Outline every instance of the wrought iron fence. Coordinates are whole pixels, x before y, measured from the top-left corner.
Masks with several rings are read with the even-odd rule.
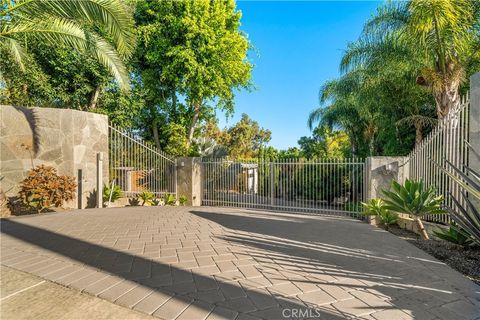
[[[126,197],[133,196],[144,191],[148,191],[153,192],[158,198],[166,193],[172,194],[176,194],[176,160],[152,145],[148,144],[133,133],[125,131],[111,124],[109,126],[109,162],[110,178],[114,180],[115,185],[119,185]]]
[[[203,205],[266,209],[287,211],[306,212],[312,212],[347,215],[357,217],[362,208],[360,204],[364,196],[364,174],[365,164],[363,160],[357,159],[320,159],[316,160],[292,159],[268,160],[264,159],[246,160],[235,160],[207,158],[202,158],[203,172]]]
[[[439,194],[445,195],[445,204],[453,207],[452,199],[448,196],[450,192],[456,199],[461,199],[461,187],[439,168],[444,166],[446,159],[454,166],[464,172],[468,161],[469,104],[468,95],[461,99],[461,103],[457,109],[453,110],[443,119],[438,124],[413,150],[409,155],[410,178],[417,180],[423,179],[426,187],[434,186]],[[449,223],[451,220],[448,214],[434,215],[425,217],[425,220],[444,223]],[[452,171],[455,176],[459,175]]]

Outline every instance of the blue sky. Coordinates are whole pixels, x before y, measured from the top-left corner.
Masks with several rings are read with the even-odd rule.
[[[338,76],[341,56],[349,41],[354,41],[360,34],[363,24],[374,12],[379,3],[372,1],[305,1],[301,2],[271,1],[237,1],[237,8],[243,12],[241,29],[247,33],[257,52],[249,55],[254,64],[253,79],[256,89],[251,92],[244,91],[237,93],[234,116],[226,120],[224,115],[219,114],[220,126],[231,125],[239,119],[242,113],[246,113],[263,127],[272,130],[272,138],[270,145],[283,149],[296,145],[299,137],[311,134],[306,124],[309,112],[318,105],[318,89],[324,81]]]

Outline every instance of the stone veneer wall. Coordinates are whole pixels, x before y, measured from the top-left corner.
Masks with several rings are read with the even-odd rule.
[[[108,118],[104,115],[67,109],[15,107],[0,105],[0,187],[9,196],[15,196],[18,191],[18,183],[24,179],[26,172],[34,166],[43,164],[55,167],[60,174],[76,177],[77,184],[81,183],[81,199],[77,191],[77,201],[67,205],[74,208],[95,207],[96,165],[96,155],[100,152],[104,153],[103,171],[104,183],[108,183]],[[81,182],[79,178],[79,170],[81,170]]]

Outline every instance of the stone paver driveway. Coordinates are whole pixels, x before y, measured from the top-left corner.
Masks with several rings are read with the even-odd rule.
[[[77,211],[33,217],[17,218],[1,222],[1,264],[21,270],[163,319],[292,319],[309,318],[332,319],[475,319],[480,317],[480,288],[453,270],[406,242],[386,232],[358,221],[335,217],[202,207],[133,207],[129,208]]]

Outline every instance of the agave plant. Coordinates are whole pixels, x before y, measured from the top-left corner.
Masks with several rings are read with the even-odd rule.
[[[447,166],[451,168],[453,172],[435,163],[438,167],[456,183],[460,186],[463,191],[461,193],[465,206],[460,203],[460,199],[458,199],[450,193],[449,194],[454,204],[453,207],[446,207],[452,219],[464,230],[468,233],[476,244],[480,245],[480,174],[467,166],[465,166],[466,174],[461,170],[456,167],[446,159]]]
[[[174,194],[172,194],[166,193],[164,196],[164,203],[165,205],[169,205],[173,206],[176,205],[176,198]]]
[[[362,202],[363,207],[365,208],[364,215],[377,216],[380,220],[380,221],[385,227],[388,231],[389,226],[395,224],[398,219],[398,214],[387,209],[385,202],[381,199],[371,199],[366,203]]]
[[[126,7],[124,2],[120,0],[16,0],[3,0],[0,4],[0,48],[9,54],[22,70],[25,70],[26,47],[29,38],[34,38],[51,45],[62,44],[82,52],[88,52],[94,55],[99,62],[109,70],[119,83],[122,88],[128,88],[128,73],[122,61],[122,57],[128,57],[133,51],[135,43],[133,18]]]
[[[407,179],[405,182],[404,186],[393,180],[391,186],[392,191],[387,190],[383,190],[385,197],[386,209],[399,213],[409,214],[415,221],[422,237],[428,241],[429,237],[422,223],[421,218],[427,215],[440,214],[448,213],[442,208],[443,200],[443,195],[436,195],[436,191],[433,186],[426,189],[424,187],[423,181],[415,181]]]
[[[143,191],[137,195],[137,198],[142,201],[141,206],[150,205],[154,204],[155,194],[149,191]]]
[[[112,186],[108,185],[104,185],[103,192],[103,201],[106,202],[114,202],[119,199],[123,197],[123,193],[120,186],[118,185],[114,185]]]
[[[467,246],[471,244],[472,240],[469,234],[454,222],[451,222],[448,229],[440,229],[432,231],[437,238],[462,246]]]
[[[179,202],[181,206],[185,206],[188,201],[188,199],[186,195],[181,195],[179,198]]]

